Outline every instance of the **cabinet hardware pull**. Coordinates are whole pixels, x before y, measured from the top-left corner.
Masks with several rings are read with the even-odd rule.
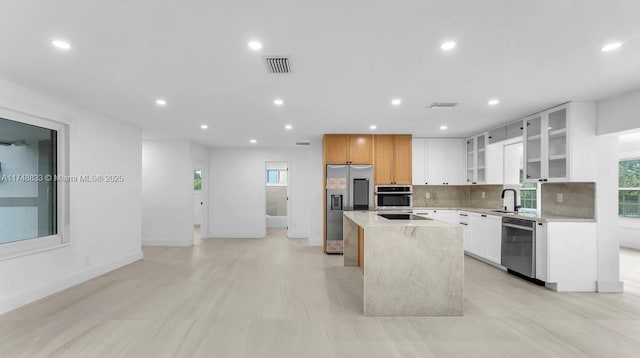
[[[487,215],[483,214],[482,213],[481,217],[487,217]]]

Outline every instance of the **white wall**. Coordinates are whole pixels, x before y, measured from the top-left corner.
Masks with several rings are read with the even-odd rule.
[[[598,151],[597,156],[598,171],[597,186],[598,251],[598,291],[622,291],[622,284],[619,280],[619,259],[618,248],[621,242],[621,234],[626,230],[620,228],[619,223],[617,204],[619,142],[618,135],[622,132],[640,128],[640,90],[636,90],[597,103],[597,147]]]
[[[598,108],[597,113],[598,120],[597,127],[597,134],[606,134],[615,133],[635,129],[640,127],[640,89],[617,96],[597,103]]]
[[[323,177],[322,150],[322,138],[318,137],[311,141],[312,145],[310,149],[309,171],[310,193],[310,206],[309,241],[309,245],[314,246],[322,246],[323,242],[323,215],[324,205],[323,201],[324,185],[325,178]]]
[[[209,177],[209,237],[218,238],[263,238],[266,234],[266,211],[265,166],[266,161],[287,161],[289,165],[290,206],[289,221],[289,238],[309,238],[309,222],[310,206],[314,204],[311,195],[311,177],[309,158],[309,148],[276,149],[254,148],[212,148],[209,153],[209,167],[212,174]]]
[[[69,125],[69,175],[123,175],[125,179],[123,183],[71,183],[69,188],[70,212],[69,245],[35,254],[0,261],[0,314],[142,258],[141,244],[141,131],[133,126],[101,116],[81,108],[8,81],[0,79],[0,116],[9,117],[16,111],[61,122]]]
[[[618,159],[618,139],[616,135],[601,135],[596,138],[597,155],[596,160],[598,168],[596,178],[596,210],[598,241],[597,245],[598,265],[598,279],[597,286],[599,292],[621,292],[623,288],[619,272],[619,256],[618,215]]]
[[[142,245],[177,246],[189,246],[193,244],[193,220],[192,216],[193,206],[193,172],[190,142],[178,140],[144,140],[142,148]]]

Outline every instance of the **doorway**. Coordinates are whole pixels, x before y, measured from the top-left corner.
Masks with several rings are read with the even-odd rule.
[[[280,161],[265,161],[265,179],[266,201],[266,224],[267,232],[279,231],[283,230],[288,231],[290,213],[289,202],[289,194],[290,184],[289,167],[288,162]]]
[[[620,250],[619,254],[620,272],[620,278],[624,283],[624,292],[640,296],[640,131],[636,130],[619,135],[618,174],[618,215],[617,232],[619,239]]]
[[[203,189],[206,187],[204,182],[205,178],[205,173],[202,166],[198,165],[193,170],[194,179],[193,186],[193,245],[199,245],[202,241],[203,235],[206,235],[205,214],[205,201],[206,191]]]

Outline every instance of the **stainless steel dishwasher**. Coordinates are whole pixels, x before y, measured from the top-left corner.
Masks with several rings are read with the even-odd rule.
[[[535,221],[525,220],[503,216],[502,225],[501,263],[501,264],[507,268],[509,272],[518,274],[525,277],[535,279],[536,275],[535,261]]]

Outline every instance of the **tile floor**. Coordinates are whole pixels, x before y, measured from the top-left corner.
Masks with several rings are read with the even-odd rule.
[[[283,230],[273,230],[266,239],[212,239],[190,248],[144,247],[145,259],[11,312],[0,316],[0,357],[369,357],[640,357],[640,251],[622,250],[621,265],[627,290],[625,294],[559,294],[528,283],[471,258],[465,259],[465,317],[409,317],[379,318],[362,316],[362,279],[359,269],[342,267],[342,256],[326,256],[316,247],[308,247],[306,240],[287,239]]]

